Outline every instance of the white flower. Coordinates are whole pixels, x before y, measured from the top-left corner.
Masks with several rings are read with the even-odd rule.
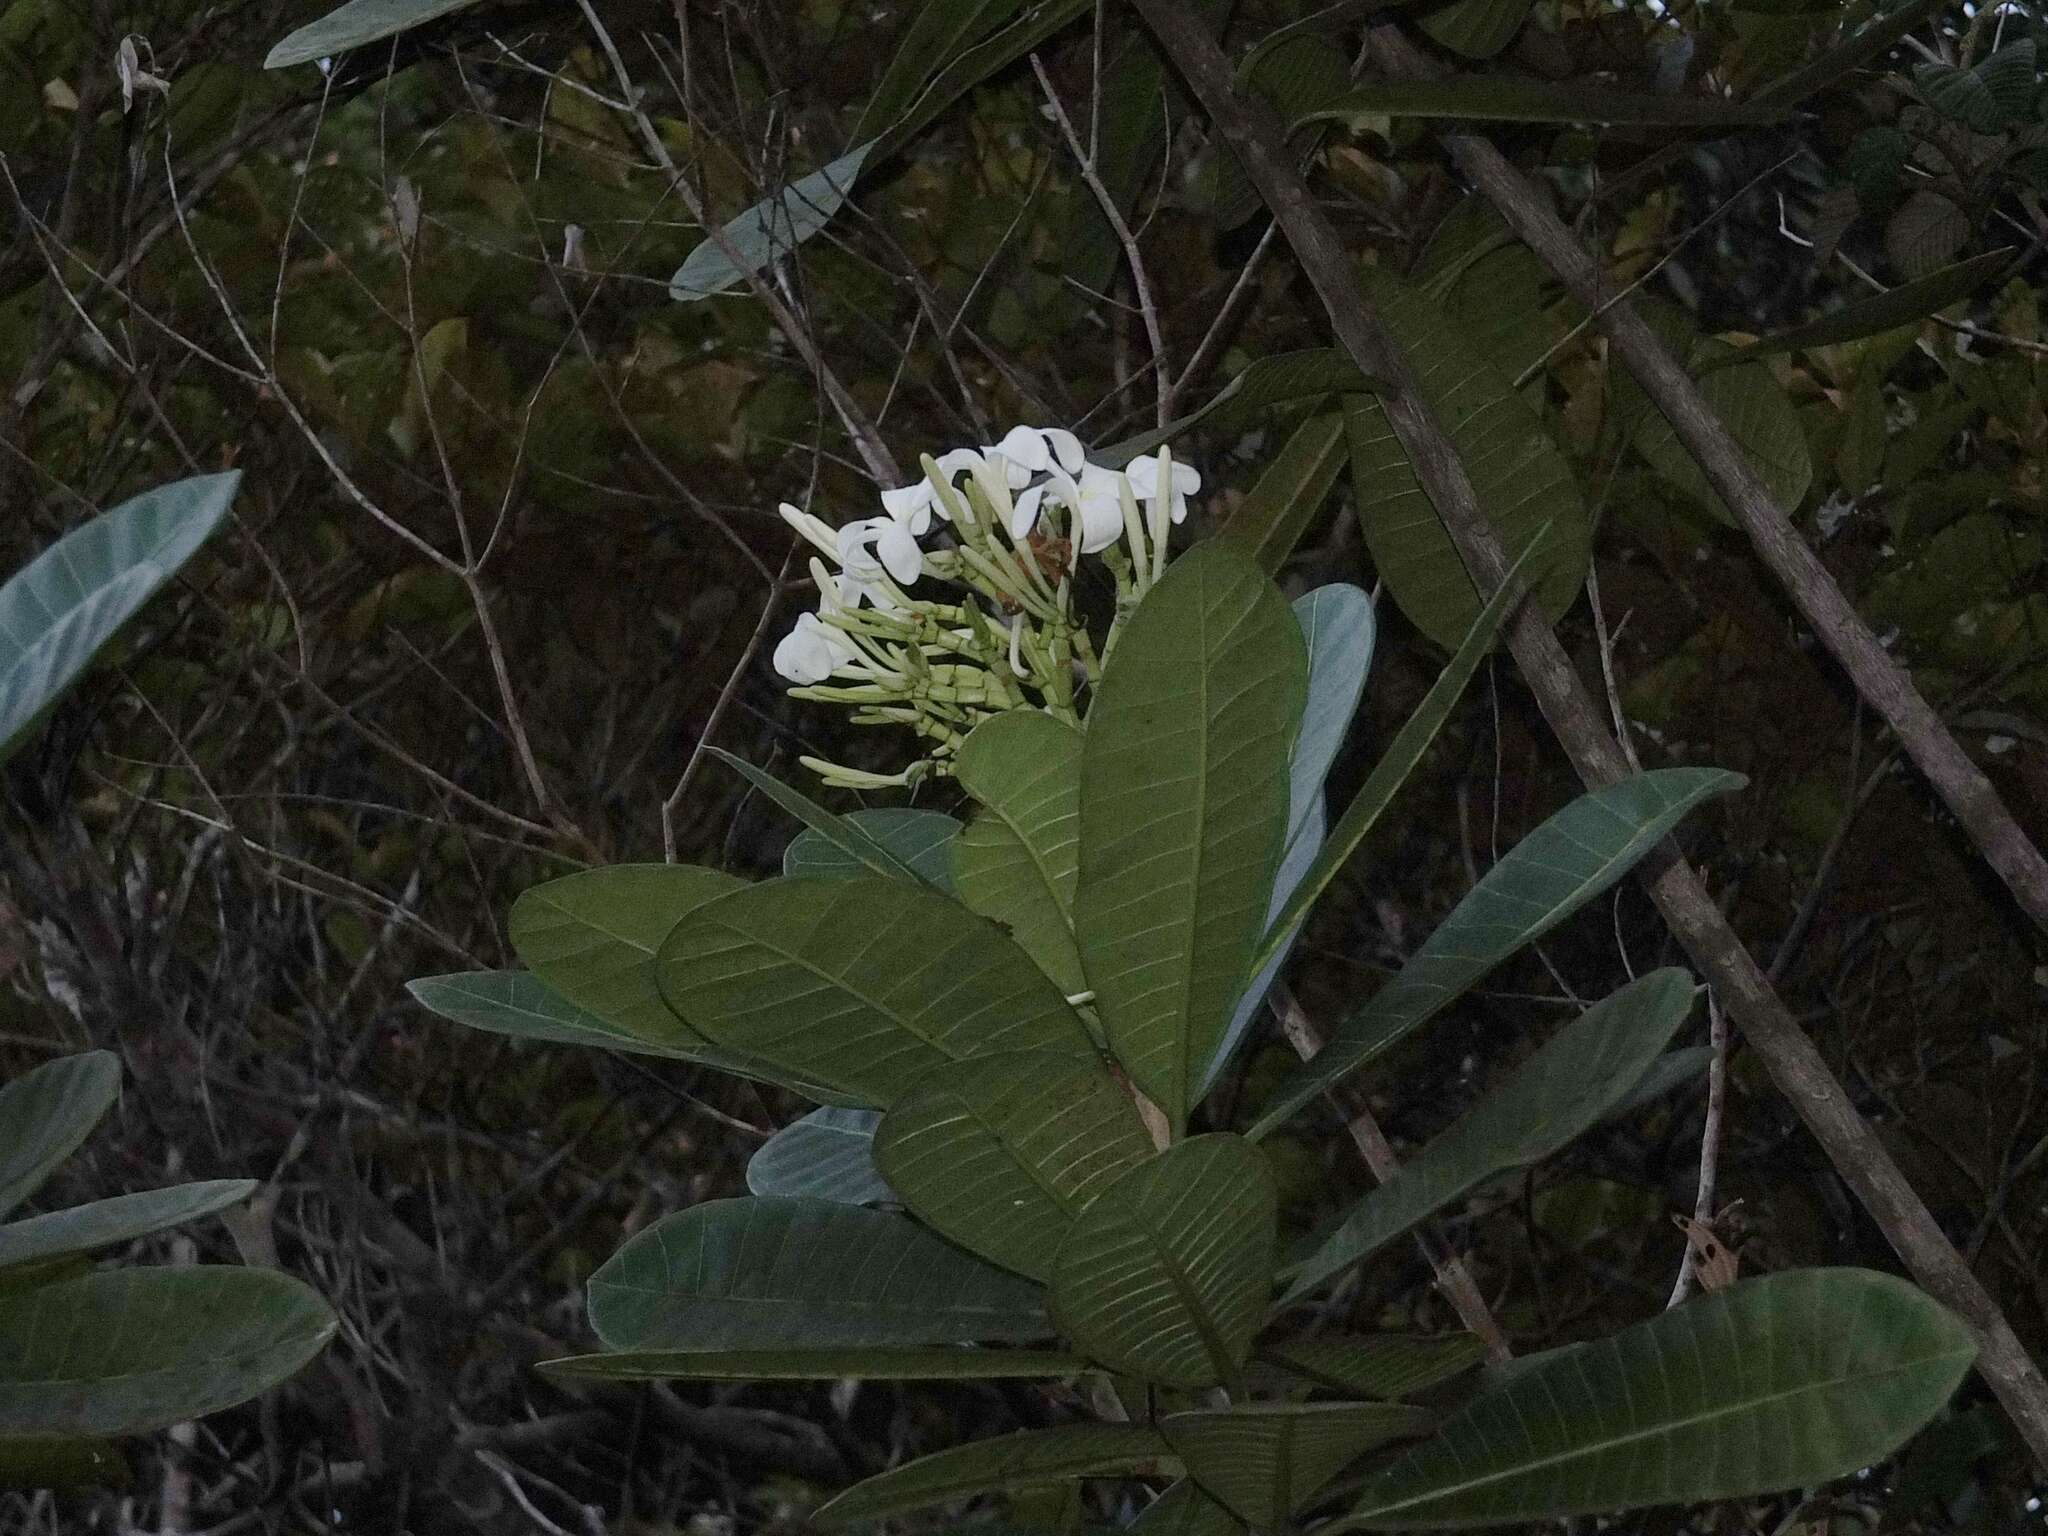
[[[1200,491],[1201,475],[1191,466],[1176,460],[1172,463],[1170,513],[1173,523],[1183,522],[1187,514],[1187,497]],[[1159,459],[1155,454],[1134,458],[1127,467],[1126,472],[1136,496],[1142,500],[1156,496],[1159,489]]]
[[[838,530],[839,558],[845,573],[863,583],[870,583],[884,570],[900,585],[908,587],[922,574],[924,554],[913,533],[913,521],[890,516],[857,520]]]
[[[889,516],[908,525],[912,534],[921,535],[928,531],[932,512],[936,511],[941,517],[951,519],[948,504],[930,479],[926,477],[909,486],[883,491],[881,499]],[[949,485],[961,474],[982,467],[982,457],[976,450],[963,448],[950,451],[936,460],[939,470]]]
[[[847,636],[812,613],[799,615],[794,627],[777,645],[773,654],[773,667],[785,679],[797,685],[812,685],[826,681],[840,664],[853,660],[859,653]]]
[[[1125,525],[1122,495],[1126,474],[1089,463],[1083,467],[1074,499],[1069,503],[1075,511],[1079,525],[1079,548],[1082,553],[1097,553],[1115,544],[1124,535]]]
[[[1006,483],[1011,490],[1018,490],[1028,485],[1034,476],[1056,469],[1071,477],[1082,469],[1084,457],[1082,445],[1073,433],[1057,428],[1036,428],[1020,425],[1008,431],[1000,443],[983,448],[986,455],[1001,455],[1004,461]]]

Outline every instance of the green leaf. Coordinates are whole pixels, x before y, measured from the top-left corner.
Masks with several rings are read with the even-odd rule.
[[[1292,1273],[1283,1305],[1297,1300],[1491,1178],[1545,1159],[1589,1129],[1637,1084],[1683,1022],[1692,1004],[1692,981],[1685,971],[1666,967],[1618,989],[1565,1026],[1515,1072],[1383,1184],[1366,1194]]]
[[[1129,1536],[1243,1536],[1246,1526],[1224,1506],[1201,1489],[1191,1478],[1178,1480],[1141,1512],[1137,1519],[1125,1529]]]
[[[1678,768],[1649,771],[1582,796],[1543,822],[1488,871],[1408,962],[1359,1012],[1346,1019],[1325,1049],[1292,1073],[1250,1134],[1260,1137],[1288,1119],[1329,1086],[1378,1057],[1456,999],[1501,961],[1541,936],[1611,886],[1651,849],[1700,801],[1742,787],[1744,776],[1717,769]]]
[[[881,133],[877,160],[888,157],[932,123],[966,92],[1010,65],[1092,9],[1092,0],[1042,0],[1009,24],[950,61],[918,94],[908,110]]]
[[[886,1107],[934,1065],[986,1052],[1047,1046],[1071,1057],[1092,1058],[1095,1046],[1062,994],[1000,929],[936,890],[865,875],[847,880],[783,879],[751,885],[696,910],[676,925],[662,948],[656,968],[663,995],[680,1016],[714,1042],[877,1107]]]
[[[477,0],[352,0],[314,22],[298,28],[273,47],[265,59],[264,69],[277,69],[326,58],[410,30],[473,5]]]
[[[1762,481],[1776,507],[1788,514],[1796,509],[1811,483],[1812,469],[1805,437],[1794,406],[1768,367],[1760,363],[1747,363],[1704,373],[1698,382],[1701,395],[1736,442],[1748,467]],[[1660,475],[1728,527],[1738,523],[1662,412],[1653,408],[1638,421],[1634,446]]]
[[[548,1374],[572,1378],[623,1381],[691,1380],[745,1383],[771,1381],[1043,1379],[1076,1375],[1087,1369],[1087,1363],[1076,1356],[1049,1351],[977,1348],[966,1346],[714,1350],[702,1349],[606,1352],[540,1362],[537,1368]]]
[[[772,775],[722,749],[710,747],[705,750],[734,769],[754,787],[845,856],[877,874],[916,883],[925,877],[868,827],[874,825],[832,813]]]
[[[1470,59],[1489,59],[1500,53],[1517,36],[1533,7],[1535,0],[1453,0],[1453,3],[1425,11],[1416,20],[1421,30],[1439,45]]]
[[[0,586],[0,762],[17,748],[45,710],[74,684],[113,636],[192,556],[226,518],[240,480],[239,471],[178,481],[140,495],[68,532]]]
[[[1611,1109],[1606,1118],[1610,1121],[1620,1121],[1659,1098],[1698,1078],[1709,1070],[1713,1052],[1709,1046],[1698,1046],[1665,1053],[1654,1060],[1634,1087]]]
[[[858,833],[863,834],[925,883],[943,890],[951,890],[952,841],[962,830],[960,822],[946,813],[909,808],[890,807],[852,811],[839,818]],[[782,862],[784,875],[842,879],[867,871],[872,867],[817,830],[806,827],[787,845]]]
[[[1417,372],[1420,388],[1465,464],[1481,507],[1511,559],[1519,559],[1547,524],[1550,530],[1527,578],[1545,612],[1555,620],[1570,607],[1582,585],[1590,551],[1591,522],[1567,462],[1512,384],[1436,306],[1391,274],[1369,267],[1362,272],[1370,297]],[[1348,413],[1354,485],[1362,530],[1375,566],[1403,613],[1434,642],[1451,649],[1465,636],[1482,609],[1481,597],[1377,400],[1356,402]]]
[[[121,1074],[119,1058],[105,1050],[54,1059],[0,1088],[0,1192],[0,1217],[6,1216],[37,1188],[81,1143],[119,1098]]]
[[[1970,237],[1971,223],[1969,215],[1956,203],[1940,193],[1924,188],[1913,191],[1892,215],[1885,228],[1885,248],[1888,257],[1902,275],[1911,281],[1928,275],[1950,262]]]
[[[1781,110],[1718,98],[1622,92],[1584,81],[1555,81],[1494,75],[1458,75],[1437,81],[1379,81],[1357,84],[1338,98],[1297,118],[1293,127],[1376,116],[1552,123],[1577,123],[1717,129],[1764,125],[1780,121],[1786,114]],[[1459,4],[1486,5],[1494,0],[1459,0]]]
[[[930,75],[1015,14],[1021,0],[925,0],[916,8],[875,91],[867,103],[851,137],[856,142],[868,142],[903,116]]]
[[[972,1443],[924,1457],[872,1477],[828,1501],[811,1516],[815,1525],[830,1528],[896,1515],[976,1495],[1021,1488],[1056,1480],[1129,1473],[1173,1462],[1171,1452],[1159,1432],[1138,1424],[1085,1423],[1024,1431]]]
[[[1218,428],[1256,420],[1260,413],[1272,407],[1325,396],[1364,392],[1376,387],[1340,349],[1311,348],[1256,359],[1199,408],[1162,427],[1088,452],[1091,461],[1116,469],[1209,421]]]
[[[1083,965],[1109,1042],[1126,1072],[1181,1132],[1203,1074],[1220,1045],[1263,928],[1288,816],[1288,762],[1305,695],[1306,657],[1300,631],[1281,594],[1247,557],[1211,540],[1178,559],[1129,619],[1110,656],[1089,714],[1082,764],[1080,877],[1075,899],[1075,927]]]
[[[1348,58],[1331,40],[1313,31],[1300,31],[1278,38],[1248,53],[1235,72],[1239,89],[1266,100],[1281,122],[1291,122],[1343,92],[1349,82]],[[1211,213],[1219,230],[1233,230],[1258,212],[1263,202],[1233,149],[1214,134],[1217,180]]]
[[[1549,1519],[1655,1504],[1696,1503],[1814,1485],[1881,1461],[1943,1406],[1970,1366],[1976,1348],[1963,1322],[1900,1279],[1865,1270],[1786,1271],[1711,1293],[1612,1337],[1554,1353],[1479,1398],[1371,1483],[1353,1513],[1324,1530],[1465,1527]]]
[[[2001,273],[2013,261],[2013,247],[2003,247],[1943,268],[1928,276],[1847,305],[1812,322],[1770,334],[1732,352],[1706,361],[1701,371],[1772,353],[1827,346],[1858,340],[1918,322],[1963,299]]]
[[[1270,576],[1277,578],[1301,537],[1322,508],[1349,454],[1343,413],[1331,412],[1313,416],[1299,425],[1219,531],[1218,536],[1240,548]]]
[[[865,1109],[826,1107],[817,1109],[777,1132],[752,1155],[746,1168],[748,1191],[757,1196],[808,1197],[846,1205],[872,1205],[896,1198],[874,1163],[873,1146],[879,1113]]]
[[[1980,134],[1992,134],[2026,120],[2031,114],[2036,87],[2035,42],[2028,37],[2002,47],[1969,70],[1937,62],[1926,62],[1914,66],[1913,80],[1923,100],[1938,113]]]
[[[1046,1339],[1053,1332],[1039,1288],[959,1251],[904,1215],[812,1199],[758,1197],[714,1200],[663,1218],[629,1240],[589,1278],[587,1296],[590,1325],[611,1350],[780,1350]]]
[[[1078,872],[1082,734],[1042,711],[1009,711],[989,718],[970,731],[955,756],[955,773],[962,787],[984,807],[952,845],[952,876],[962,902],[970,909],[1002,925],[1064,994],[1075,995],[1087,990],[1073,932],[1072,909]]]
[[[1360,1398],[1389,1401],[1413,1396],[1452,1379],[1479,1364],[1484,1357],[1484,1346],[1475,1334],[1455,1333],[1437,1336],[1369,1335],[1324,1335],[1284,1341],[1261,1349],[1261,1356],[1310,1381]]]
[[[1151,1156],[1154,1148],[1132,1105],[1100,1062],[1043,1051],[1015,1051],[975,1057],[932,1070],[883,1117],[874,1145],[875,1160],[892,1188],[922,1221],[970,1251],[1043,1282],[1052,1279],[1055,1256],[1074,1219],[1107,1185]]]
[[[534,977],[570,1004],[594,1014],[628,1036],[660,1044],[687,1044],[714,1056],[724,1055],[688,1028],[663,1001],[655,977],[655,959],[663,940],[682,918],[707,903],[746,887],[736,876],[691,864],[624,864],[582,871],[526,889],[513,903],[508,924],[511,943]]]
[[[105,1441],[42,1435],[0,1438],[0,1490],[63,1489],[126,1486],[133,1472],[116,1446]]]
[[[1914,0],[1868,21],[1809,64],[1791,72],[1756,94],[1754,104],[1787,111],[1885,54],[1910,32],[1942,11],[1953,0]]]
[[[1175,1388],[1237,1383],[1269,1297],[1277,1237],[1277,1198],[1271,1173],[1258,1150],[1238,1136],[1215,1133],[1178,1143],[1124,1174],[1079,1215],[1061,1245],[1054,1268],[1053,1307],[1064,1331],[1080,1350],[1111,1369]]]
[[[245,1179],[198,1182],[110,1198],[0,1226],[0,1272],[104,1249],[206,1216],[247,1199],[257,1187],[255,1181]]]
[[[299,1371],[330,1339],[337,1325],[327,1303],[301,1282],[274,1271],[222,1265],[171,1269],[119,1269],[94,1272],[0,1298],[0,1438],[31,1434],[103,1438],[145,1433],[241,1403]]]
[[[1387,1403],[1302,1403],[1268,1402],[1166,1415],[1158,1424],[1161,1432],[1199,1485],[1257,1531],[1284,1529],[1289,1518],[1304,1506],[1346,1466],[1369,1450],[1430,1428],[1434,1416],[1423,1410]]]
[[[726,292],[742,282],[745,274],[761,272],[823,229],[844,203],[877,141],[870,139],[820,169],[788,185],[729,220],[722,231],[733,253],[730,257],[717,240],[708,237],[693,250],[669,280],[669,297],[676,302],[694,302]]]

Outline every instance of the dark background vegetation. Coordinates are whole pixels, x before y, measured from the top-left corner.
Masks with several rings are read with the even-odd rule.
[[[672,304],[666,277],[701,236],[621,106],[622,87],[574,5],[485,4],[323,74],[259,69],[269,44],[323,7],[234,1],[15,0],[0,5],[0,497],[9,567],[93,510],[163,479],[238,465],[246,475],[232,527],[7,771],[0,904],[0,1076],[93,1045],[124,1055],[127,1097],[52,1199],[232,1174],[266,1180],[255,1215],[194,1233],[201,1256],[281,1263],[333,1298],[342,1334],[298,1383],[137,1455],[126,1495],[0,1497],[0,1531],[716,1532],[792,1528],[823,1492],[898,1456],[1057,1413],[1036,1388],[597,1389],[541,1380],[531,1363],[585,1346],[579,1284],[630,1229],[740,1184],[745,1158],[799,1104],[687,1068],[466,1034],[407,1001],[409,977],[511,963],[502,917],[518,889],[585,863],[661,857],[665,799],[681,856],[755,874],[773,869],[793,826],[696,749],[716,708],[716,743],[792,777],[803,751],[894,768],[906,748],[784,699],[753,638],[794,615],[777,500],[865,516],[874,488],[811,371],[751,298]],[[1457,300],[1504,357],[1543,362],[1528,387],[1600,514],[1595,563],[1617,701],[1645,766],[1713,762],[1752,778],[1685,831],[1726,910],[2032,1349],[2048,1348],[2048,956],[1741,542],[1626,448],[1605,353],[1534,276],[1501,270]],[[2025,177],[1985,177],[1938,256],[2009,244],[2025,265],[1954,320],[1774,363],[1814,467],[1796,519],[2038,840],[2048,836],[2048,605],[2040,569],[2048,438],[2036,259],[2048,222]],[[901,463],[1029,421],[1104,442],[1151,424],[1155,396],[1131,284],[1027,66],[982,86],[900,154],[777,280],[786,302]],[[1789,128],[1688,147],[1628,181],[1651,145],[1617,135],[1508,131],[1612,266],[1711,331],[1763,331],[1919,273],[1881,206],[1838,233],[1849,150],[1911,105],[1895,76],[1873,68]],[[841,151],[910,8],[899,0],[619,1],[601,9],[664,144],[720,216]],[[1694,1086],[1472,1202],[1451,1229],[1520,1350],[1609,1330],[1663,1304],[1694,1197],[1703,1093]],[[1504,660],[1489,671],[1318,917],[1296,962],[1298,992],[1326,1020],[1378,982],[1496,855],[1575,792],[1571,774]],[[1218,218],[1222,169],[1173,86],[1131,92],[1112,74],[1104,130],[1154,140],[1127,190],[1173,363],[1197,403],[1251,359],[1319,341],[1318,310],[1260,216]],[[1534,1041],[1559,1007],[1677,955],[1643,894],[1626,884],[1443,1021],[1369,1088],[1397,1145],[1426,1138]],[[1818,1261],[1891,1267],[1891,1255],[1737,1041],[1718,1224],[1751,1273]],[[1905,1468],[1825,1498],[1701,1512],[1721,1531],[2040,1527],[1996,1412],[1973,1386]],[[1600,69],[1646,87],[1682,32],[1692,75],[1747,86],[1796,62],[1838,13],[1698,5],[1659,26],[1639,10],[1544,0],[1505,62],[1549,76]],[[1316,186],[1362,255],[1411,268],[1461,192],[1424,130],[1326,139]],[[1376,674],[1335,792],[1350,791],[1441,660],[1385,602]],[[1189,537],[1209,533],[1285,437],[1285,418],[1180,444],[1207,480]],[[1419,1255],[1381,1264],[1338,1305],[1361,1326],[1455,1327]],[[1142,58],[1132,21],[1113,5],[1040,51],[1084,126],[1094,72]],[[1323,1110],[1272,1145],[1291,1200],[1328,1206],[1364,1178]],[[1373,576],[1341,484],[1285,574],[1289,590]],[[1246,43],[1304,11],[1287,0],[1242,0],[1227,37]],[[122,104],[117,49],[132,34],[141,63],[174,84]],[[1960,14],[1923,29],[1888,68],[1966,45]],[[1242,1115],[1286,1054],[1273,1044],[1215,1106]],[[1584,598],[1563,630],[1589,680],[1603,651]],[[1512,278],[1532,305],[1515,319],[1491,303]]]

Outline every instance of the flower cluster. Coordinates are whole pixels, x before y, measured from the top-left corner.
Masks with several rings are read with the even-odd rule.
[[[1077,437],[1061,429],[1018,426],[997,443],[923,458],[921,481],[882,493],[882,513],[835,528],[785,502],[780,514],[816,551],[809,568],[819,594],[817,611],[802,613],[774,650],[774,668],[792,684],[791,696],[848,705],[856,723],[907,726],[925,743],[925,755],[898,774],[878,775],[813,758],[801,759],[831,785],[860,788],[906,785],[947,769],[965,732],[989,714],[1032,707],[1077,722],[1076,691],[1094,680],[1125,616],[1164,571],[1170,525],[1184,520],[1201,476],[1166,452],[1133,458],[1119,470],[1088,462]],[[1075,611],[1073,587],[1077,561],[1097,556],[1116,585],[1116,611],[1100,653]],[[911,591],[927,576],[948,586],[945,596]]]

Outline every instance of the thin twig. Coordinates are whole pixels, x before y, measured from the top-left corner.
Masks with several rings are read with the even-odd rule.
[[[1708,1094],[1701,1145],[1700,1165],[1693,1219],[1695,1226],[1705,1226],[1713,1218],[1726,1090],[1729,1036],[1726,1017],[1710,988],[1708,995],[1711,1052]],[[1697,1265],[1697,1245],[1688,1234],[1680,1266],[1666,1310],[1682,1303],[1690,1292]]]

